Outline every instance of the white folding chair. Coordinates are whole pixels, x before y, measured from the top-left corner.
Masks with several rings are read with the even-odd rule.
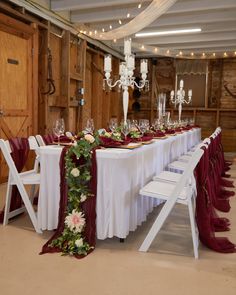
[[[204,153],[202,149],[197,149],[191,159],[187,167],[184,172],[176,183],[167,183],[160,181],[152,181],[145,186],[140,190],[140,194],[143,196],[151,197],[164,200],[166,201],[160,212],[148,233],[139,250],[140,251],[147,252],[151,244],[163,225],[170,213],[176,203],[184,204],[188,206],[193,244],[194,256],[197,260],[198,256],[198,233],[195,222],[195,205],[194,190],[189,180],[197,164]]]
[[[37,141],[40,147],[41,146],[46,146],[45,142],[44,141],[42,136],[41,135],[37,135],[35,136]]]
[[[171,162],[173,163],[168,164],[168,169],[171,171],[179,171],[177,172],[181,173],[185,170],[188,165],[188,164],[191,159],[191,158],[196,150],[203,145],[204,145],[208,146],[206,145],[210,144],[210,140],[209,138],[205,138],[195,149],[191,153],[187,153],[187,154],[182,156],[178,158],[178,160]]]
[[[30,217],[32,223],[37,233],[43,233],[38,226],[37,218],[28,194],[25,188],[25,185],[40,185],[40,174],[34,169],[29,171],[18,173],[17,169],[11,156],[11,150],[9,142],[2,139],[0,139],[0,147],[2,151],[4,157],[9,168],[9,174],[7,188],[6,199],[3,224],[7,226],[9,219],[26,211],[27,211]],[[9,213],[11,201],[12,195],[12,185],[16,185],[21,196],[24,205],[20,208],[10,212]]]

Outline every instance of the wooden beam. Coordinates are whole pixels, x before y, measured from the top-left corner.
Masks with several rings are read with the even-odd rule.
[[[39,70],[38,65],[38,57],[39,47],[38,43],[39,39],[38,28],[37,24],[32,23],[31,25],[34,29],[34,33],[32,37],[32,41],[33,45],[32,50],[32,95],[33,98],[32,101],[33,105],[32,120],[32,130],[33,134],[39,133],[38,132],[38,103],[39,105],[38,96],[39,89],[38,84],[38,74]]]
[[[51,9],[55,11],[76,10],[88,9],[99,8],[103,8],[109,6],[113,6],[130,5],[140,3],[140,0],[89,0],[52,0],[51,3]],[[151,2],[149,1],[141,1],[144,2]]]
[[[66,30],[65,30],[62,38],[61,59],[60,64],[61,62],[61,75],[60,92],[63,98],[66,109],[64,110],[63,115],[65,121],[66,129],[70,130],[69,109],[68,109],[70,98],[70,86],[69,88],[70,82],[70,32]]]
[[[90,23],[97,22],[108,21],[116,19],[125,19],[128,11],[130,14],[131,19],[136,16],[140,13],[140,9],[138,9],[137,5],[133,6],[130,6],[127,0],[128,7],[119,5],[119,7],[117,7],[106,5],[105,8],[96,6],[95,2],[93,7],[89,7],[89,9],[85,9],[77,8],[80,10],[72,11],[71,16],[72,22],[85,23]],[[176,2],[164,15],[179,15],[183,18],[186,17],[182,14],[189,14],[199,12],[201,13],[207,11],[216,11],[222,9],[231,9],[236,8],[236,2],[233,0],[227,0],[223,1],[219,0],[213,0],[197,1],[191,0],[193,1]],[[144,3],[143,8],[147,7],[149,3]],[[68,9],[70,10],[69,4]]]

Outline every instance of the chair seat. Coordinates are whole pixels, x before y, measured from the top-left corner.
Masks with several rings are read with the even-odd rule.
[[[191,155],[185,154],[187,155],[184,155],[178,158],[178,161],[187,162],[189,162],[191,159]]]
[[[167,183],[163,182],[155,181],[151,181],[140,190],[140,194],[143,195],[156,198],[159,199],[167,200],[171,195],[176,186],[176,184]],[[187,202],[188,195],[186,186],[182,191],[177,200],[178,203],[182,203],[186,204]]]
[[[32,171],[22,172],[24,173],[19,173],[20,178],[23,184],[27,185],[40,184],[40,175],[39,173],[35,173],[34,170],[30,170]],[[16,184],[16,183],[13,179],[11,182],[11,185]]]
[[[192,150],[188,151],[186,155],[191,156],[194,154],[194,151],[190,151]]]
[[[168,165],[169,170],[170,169],[176,169],[182,171],[184,171],[188,165],[188,163],[179,161],[175,161],[173,162]]]
[[[172,172],[170,171],[162,171],[161,173],[153,177],[153,180],[156,181],[162,181],[173,182],[175,183],[179,181],[181,177],[181,174]]]

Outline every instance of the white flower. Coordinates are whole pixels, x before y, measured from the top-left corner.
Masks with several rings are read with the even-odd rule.
[[[110,138],[111,136],[112,135],[108,132],[105,132],[104,136]]]
[[[77,141],[74,141],[73,144],[73,146],[77,146]]]
[[[83,214],[81,213],[83,212],[77,212],[74,208],[72,212],[65,218],[65,223],[67,226],[72,232],[79,233],[82,231],[85,224],[85,219]]]
[[[78,177],[80,174],[80,172],[78,168],[73,168],[71,171],[71,175],[75,176],[73,177]]]
[[[83,246],[83,239],[81,238],[75,241],[75,245],[79,248]]]
[[[87,198],[88,197],[84,194],[81,194],[80,199],[81,202],[84,202]]]
[[[92,144],[93,142],[94,144],[95,139],[91,134],[87,134],[84,136],[85,140],[86,140]]]

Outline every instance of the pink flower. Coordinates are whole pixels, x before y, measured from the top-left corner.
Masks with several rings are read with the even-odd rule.
[[[83,212],[78,212],[75,209],[66,217],[65,222],[65,223],[72,232],[79,233],[82,231],[85,224],[85,219],[83,214],[81,213]]]

